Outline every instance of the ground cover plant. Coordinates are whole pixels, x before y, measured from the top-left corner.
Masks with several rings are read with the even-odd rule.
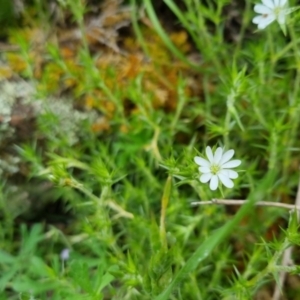
[[[296,0],[235,1],[167,0],[161,1],[93,1],[73,0],[36,1],[2,1],[0,19],[0,230],[0,299],[116,299],[142,300],[237,299],[296,299],[300,298],[298,212],[300,208],[299,151],[300,94],[299,13]]]

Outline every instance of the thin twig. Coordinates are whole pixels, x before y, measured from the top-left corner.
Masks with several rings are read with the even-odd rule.
[[[272,300],[281,300],[282,288],[283,287],[286,275],[287,274],[286,271],[281,271],[279,275],[278,283],[275,287],[274,292],[272,298]],[[293,249],[293,247],[291,246],[284,250],[282,259],[281,266],[289,266],[293,265],[293,262],[291,257]]]
[[[241,205],[245,204],[249,200],[244,200],[224,199],[213,199],[210,201],[191,202],[192,207],[193,206],[212,205]],[[255,203],[256,206],[275,207],[291,210],[295,209],[300,211],[300,203],[295,205],[275,202],[263,201],[259,201]],[[300,192],[299,194],[299,199],[300,197]]]

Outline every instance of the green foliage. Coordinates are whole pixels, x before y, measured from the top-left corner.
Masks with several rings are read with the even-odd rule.
[[[251,299],[268,286],[281,286],[280,275],[283,271],[291,275],[299,273],[298,260],[292,265],[282,265],[282,258],[287,249],[298,251],[300,241],[298,213],[269,207],[255,207],[259,200],[294,204],[299,181],[300,65],[298,29],[292,15],[286,38],[274,22],[263,32],[256,32],[251,22],[253,11],[249,0],[244,7],[232,8],[231,0],[213,1],[184,0],[179,6],[178,1],[163,0],[193,44],[193,53],[182,50],[167,31],[152,1],[144,1],[145,12],[151,22],[157,43],[148,42],[150,34],[139,21],[138,1],[132,0],[133,29],[142,48],[153,61],[142,65],[137,74],[120,79],[118,64],[98,67],[99,57],[94,54],[85,35],[85,16],[90,9],[86,1],[58,1],[61,11],[68,10],[83,36],[78,51],[71,60],[65,59],[58,45],[49,42],[42,53],[47,56],[47,64],[37,78],[32,47],[24,31],[12,31],[10,39],[19,45],[18,54],[24,65],[18,74],[32,83],[30,92],[18,91],[12,83],[2,82],[0,100],[0,150],[0,173],[2,177],[0,189],[0,299],[104,299],[156,300],[223,299]],[[215,192],[199,181],[199,172],[193,159],[196,155],[204,158],[206,145],[235,150],[235,157],[243,161],[234,188]],[[29,137],[13,140],[20,133],[14,109],[30,104],[35,125]],[[229,199],[247,199],[246,203],[238,209],[214,205],[191,207],[190,202],[223,198]],[[63,206],[59,222],[49,222],[47,207],[40,216],[40,208],[49,204]],[[231,28],[236,42],[228,38],[229,16],[224,11],[237,10],[239,29]],[[171,93],[169,106],[160,106],[154,101],[167,91]],[[299,298],[299,289],[282,289],[287,299]],[[34,7],[41,19],[46,8],[37,0]],[[88,93],[93,94],[92,105],[87,108],[83,102]],[[174,71],[175,82],[166,80],[169,68]],[[70,79],[75,85],[65,86],[61,95],[56,91]],[[188,55],[196,53],[202,57],[196,62]],[[192,89],[189,84],[196,75],[198,82]],[[176,64],[183,64],[189,72],[185,73]],[[164,58],[157,61],[156,50]],[[159,84],[154,85],[152,80],[160,78]],[[105,130],[95,130],[100,123]],[[68,258],[61,254],[67,248]]]
[[[12,24],[14,19],[15,19],[13,4],[13,2],[9,0],[0,0],[0,23],[1,27],[10,24]],[[1,29],[0,34],[3,34]]]

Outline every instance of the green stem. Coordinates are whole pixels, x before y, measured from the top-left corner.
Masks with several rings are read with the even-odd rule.
[[[277,269],[276,267],[277,267],[278,262],[282,255],[284,251],[290,244],[288,240],[286,238],[281,246],[280,250],[276,251],[273,256],[269,261],[268,264],[265,269],[257,273],[257,275],[247,282],[247,285],[248,287],[259,286],[262,281],[263,283],[263,281],[268,274],[274,273]]]
[[[286,133],[285,137],[286,145],[286,149],[284,158],[283,163],[284,168],[283,175],[284,178],[287,178],[287,175],[290,163],[290,151],[297,137],[298,130],[300,122],[299,114],[300,112],[300,102],[298,98],[299,96],[300,77],[300,73],[299,68],[297,68],[296,79],[295,77],[293,92],[290,98],[289,119],[289,123],[291,127]],[[297,45],[297,38],[293,26],[290,26],[289,29],[290,35],[292,40],[294,53],[296,62],[295,61],[296,66],[300,66],[300,54]]]
[[[172,177],[169,175],[165,184],[163,195],[161,201],[161,207],[160,226],[160,238],[162,246],[164,250],[167,250],[167,245],[166,230],[165,225],[166,211],[169,201],[171,192],[172,182]]]

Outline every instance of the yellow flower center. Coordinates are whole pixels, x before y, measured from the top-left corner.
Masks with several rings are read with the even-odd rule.
[[[213,164],[210,166],[210,170],[212,174],[216,175],[220,170],[221,169],[219,165]]]
[[[278,6],[280,7],[275,7],[274,9],[274,13],[277,18],[280,14],[282,9],[282,7]]]

